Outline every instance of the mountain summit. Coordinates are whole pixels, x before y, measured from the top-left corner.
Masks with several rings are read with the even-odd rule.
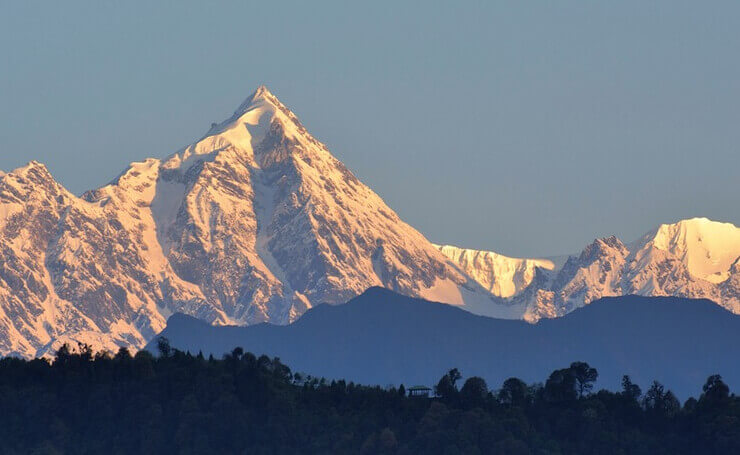
[[[294,115],[264,86],[257,89],[226,121],[213,125],[202,139],[165,159],[134,163],[110,184],[76,198],[55,181],[44,167],[34,162],[1,178],[0,185],[0,238],[3,244],[0,295],[0,353],[30,356],[48,351],[63,341],[82,341],[112,349],[121,344],[139,347],[164,327],[166,315],[181,311],[215,324],[290,323],[316,303],[342,303],[372,286],[382,286],[406,294],[482,309],[494,300],[480,285],[466,276],[416,230],[409,226],[305,129]]]
[[[492,253],[437,246],[404,221],[327,150],[264,85],[245,100],[227,120],[213,124],[203,138],[168,157],[133,163],[110,184],[77,197],[58,184],[42,164],[35,162],[0,176],[0,355],[34,356],[50,352],[64,342],[83,342],[114,351],[120,344],[139,348],[165,327],[166,317],[179,311],[214,324],[290,323],[318,303],[341,304],[375,285],[410,296],[452,304],[475,313],[497,317],[531,320],[559,316],[602,296],[629,293],[710,298],[740,313],[740,251],[736,227],[691,220],[683,228],[664,227],[629,247],[615,238],[597,240],[582,253],[565,261],[514,259]]]
[[[736,314],[740,313],[740,228],[730,223],[722,223],[703,218],[694,218],[660,226],[628,245],[613,236],[595,240],[579,254],[569,256],[562,266],[556,265],[561,260],[523,259],[506,258],[493,253],[449,247],[439,247],[442,252],[465,272],[498,296],[506,297],[506,303],[519,310],[521,317],[532,322],[545,318],[559,317],[602,297],[627,295],[658,296],[669,296],[710,299]],[[490,287],[489,283],[497,281],[500,287]]]

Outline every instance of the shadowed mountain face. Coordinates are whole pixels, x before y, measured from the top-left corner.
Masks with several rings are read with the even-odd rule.
[[[659,380],[682,397],[698,394],[708,375],[720,372],[732,388],[740,388],[740,365],[732,348],[740,343],[740,318],[706,300],[630,296],[604,299],[559,319],[541,321],[533,326],[522,321],[500,320],[474,315],[450,306],[402,296],[380,288],[373,288],[342,306],[320,305],[289,326],[259,325],[248,327],[214,327],[182,314],[173,315],[162,333],[178,349],[220,356],[238,346],[255,353],[279,357],[296,370],[315,375],[373,384],[433,384],[448,368],[457,367],[467,376],[477,375],[485,378],[493,388],[515,375],[527,381],[539,381],[553,370],[577,361],[586,361],[599,370],[598,387],[618,389],[622,375],[627,374],[644,387],[654,380]]]

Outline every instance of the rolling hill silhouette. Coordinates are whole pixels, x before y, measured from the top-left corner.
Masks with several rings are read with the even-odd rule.
[[[482,376],[493,389],[513,375],[531,383],[544,381],[549,373],[574,361],[586,361],[599,370],[597,387],[618,389],[623,374],[629,374],[635,382],[646,388],[652,380],[658,380],[683,398],[700,393],[702,384],[710,374],[720,373],[733,390],[740,385],[740,364],[737,360],[736,346],[740,346],[740,318],[706,300],[692,300],[669,297],[646,297],[632,296],[605,298],[562,318],[541,321],[534,325],[522,321],[494,319],[475,315],[451,306],[403,296],[381,288],[372,288],[342,306],[321,305],[310,310],[296,322],[287,326],[264,324],[247,327],[215,327],[189,316],[177,313],[169,318],[167,327],[161,334],[176,348],[218,357],[238,346],[254,353],[278,357],[297,371],[329,378],[341,378],[367,384],[433,384],[449,368],[458,367],[465,376]],[[155,351],[156,339],[147,348]]]

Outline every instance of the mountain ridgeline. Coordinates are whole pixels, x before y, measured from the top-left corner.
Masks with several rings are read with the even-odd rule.
[[[576,360],[588,362],[601,372],[598,386],[615,390],[619,388],[622,375],[627,374],[638,384],[646,385],[657,379],[684,398],[698,389],[710,374],[721,373],[730,386],[740,389],[740,369],[733,347],[740,343],[740,318],[706,300],[629,296],[603,299],[561,318],[541,321],[535,325],[520,321],[496,319],[474,315],[451,306],[406,297],[381,288],[373,288],[342,306],[321,305],[310,310],[300,319],[287,327],[262,324],[249,327],[213,327],[192,317],[176,314],[169,319],[167,328],[161,333],[176,349],[219,357],[238,346],[248,351],[278,357],[299,371],[332,379],[344,379],[366,384],[431,384],[452,366],[496,385],[513,375],[529,382],[537,381],[552,370]],[[148,347],[156,352],[156,339]]]
[[[408,296],[452,304],[476,314],[531,322],[562,316],[601,297],[629,294],[705,298],[740,314],[740,228],[699,218],[661,226],[629,246],[614,238],[598,239],[581,253],[565,259],[516,259],[492,253],[435,245],[406,223],[306,130],[294,114],[265,87],[258,88],[227,120],[213,125],[203,138],[166,158],[133,163],[108,185],[76,197],[55,180],[43,164],[36,162],[0,175],[0,354],[28,357],[51,354],[64,343],[84,343],[114,352],[119,346],[142,347],[165,327],[167,316],[181,312],[215,325],[290,324],[315,305],[343,303],[376,285]]]

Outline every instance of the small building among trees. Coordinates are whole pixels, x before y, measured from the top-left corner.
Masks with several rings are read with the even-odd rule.
[[[408,397],[421,397],[426,398],[430,397],[432,389],[425,386],[418,385],[416,386],[409,387],[408,392]]]

